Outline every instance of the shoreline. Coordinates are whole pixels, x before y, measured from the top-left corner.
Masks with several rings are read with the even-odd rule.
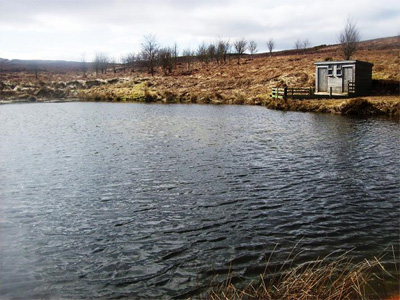
[[[131,103],[148,103],[171,104],[198,104],[221,105],[248,105],[263,106],[269,109],[275,110],[304,112],[325,113],[341,115],[375,116],[400,117],[400,97],[392,96],[376,96],[336,99],[289,99],[285,100],[281,99],[270,98],[265,95],[261,95],[255,99],[250,98],[234,99],[216,99],[212,97],[207,98],[195,97],[195,99],[187,99],[183,98],[178,95],[170,95],[164,98],[163,96],[153,91],[151,92],[146,91],[141,95],[136,95],[136,97],[112,98],[108,99],[104,97],[97,99],[89,94],[85,97],[47,98],[40,98],[0,99],[0,104],[47,103],[87,102]]]

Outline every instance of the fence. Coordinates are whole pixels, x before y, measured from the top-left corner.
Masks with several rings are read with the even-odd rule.
[[[283,99],[292,98],[302,98],[309,97],[313,95],[313,89],[310,87],[296,87],[292,88],[287,87],[283,88],[272,88],[271,98],[279,98]]]
[[[351,81],[348,81],[348,94],[355,94],[356,88],[355,82]]]

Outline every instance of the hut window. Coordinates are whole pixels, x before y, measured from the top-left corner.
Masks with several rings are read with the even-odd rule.
[[[340,77],[341,75],[342,77],[342,69],[341,65],[337,65],[336,70],[336,76]]]
[[[333,76],[333,67],[332,66],[328,66],[328,76]]]

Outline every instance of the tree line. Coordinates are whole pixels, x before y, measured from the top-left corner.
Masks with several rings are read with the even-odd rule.
[[[204,42],[198,46],[196,50],[191,50],[190,48],[184,49],[180,52],[176,43],[171,47],[165,47],[161,46],[154,35],[145,35],[142,40],[140,53],[129,53],[121,57],[117,63],[117,60],[108,56],[104,53],[96,53],[92,63],[93,68],[97,75],[109,72],[111,68],[115,74],[117,70],[134,72],[138,68],[146,68],[149,74],[154,75],[157,68],[161,68],[165,75],[171,74],[178,64],[178,60],[186,66],[187,71],[190,71],[194,62],[200,62],[207,65],[214,62],[218,65],[227,64],[234,58],[238,65],[247,50],[252,58],[258,51],[258,44],[253,40],[248,42],[246,39],[242,38],[232,42],[228,39],[220,39],[213,43],[206,44]],[[275,47],[275,43],[273,39],[269,39],[266,44],[271,55]],[[85,56],[82,56],[82,71],[85,76],[88,70]]]
[[[117,68],[124,72],[128,71],[133,72],[138,68],[145,68],[153,77],[159,67],[165,75],[171,74],[178,64],[178,60],[186,66],[187,71],[190,71],[195,61],[205,64],[214,63],[218,65],[227,64],[234,58],[239,65],[244,53],[249,52],[251,59],[258,51],[258,45],[254,40],[248,41],[244,38],[238,39],[232,42],[228,39],[218,39],[216,42],[207,44],[204,42],[198,46],[196,50],[184,49],[180,54],[177,43],[170,47],[161,46],[154,35],[145,35],[141,44],[141,50],[137,53],[130,53],[121,57],[118,62],[115,58],[111,58],[103,53],[96,53],[92,65],[97,76],[100,73],[104,74],[111,68],[112,72],[117,73]],[[347,60],[356,52],[358,44],[360,40],[360,36],[355,23],[349,17],[342,32],[340,34],[338,38],[344,58]],[[310,48],[311,42],[307,39],[302,41],[298,39],[294,43],[294,49],[298,50]],[[271,38],[265,42],[271,57],[275,47],[275,40]],[[85,77],[87,70],[87,65],[84,55],[82,58],[82,71]]]

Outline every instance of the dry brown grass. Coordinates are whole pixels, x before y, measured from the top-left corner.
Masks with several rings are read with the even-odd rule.
[[[361,116],[380,115],[385,115],[398,117],[400,114],[400,97],[394,96],[376,96],[372,97],[353,98],[345,99],[308,99],[302,100],[290,99],[286,100],[270,98],[265,100],[265,104],[268,108],[281,110],[294,111],[313,112],[328,113],[346,115],[357,115]]]
[[[256,55],[252,58],[242,58],[240,66],[233,59],[224,64],[219,65],[215,62],[207,64],[199,62],[193,63],[189,73],[186,64],[180,62],[171,75],[165,76],[160,70],[153,78],[147,74],[138,72],[132,73],[110,73],[96,75],[90,72],[85,79],[80,73],[61,73],[43,72],[39,74],[39,79],[35,79],[34,74],[25,72],[13,73],[1,73],[0,99],[27,99],[33,97],[40,99],[40,90],[44,85],[54,90],[48,95],[64,95],[68,98],[79,98],[95,101],[153,101],[183,103],[240,104],[249,104],[266,105],[271,108],[293,110],[340,113],[340,106],[343,100],[315,100],[293,101],[289,104],[269,99],[272,88],[281,86],[306,87],[314,86],[315,78],[315,69],[314,62],[328,59],[335,60],[342,60],[338,45],[312,48],[300,53],[287,51],[276,53],[272,56],[262,54]],[[352,58],[368,61],[374,64],[373,73],[373,78],[379,80],[400,81],[399,64],[399,55],[400,45],[397,37],[362,42],[360,51]],[[375,97],[365,98],[385,114],[394,115],[399,114],[400,95],[384,96],[383,92],[379,99]],[[92,81],[97,80],[109,81],[113,78],[118,78],[119,82],[104,85],[69,89],[57,87],[60,82],[65,83],[78,80]]]
[[[399,288],[399,271],[397,269],[398,261],[392,248],[396,267],[395,275],[389,274],[380,261],[382,257],[355,263],[345,254],[337,258],[333,259],[329,256],[312,262],[302,264],[294,268],[284,271],[280,270],[280,275],[269,274],[269,260],[267,261],[264,274],[260,274],[260,278],[256,283],[252,282],[243,288],[238,288],[232,282],[233,274],[231,274],[226,281],[209,290],[204,299],[217,300],[235,300],[254,299],[275,300],[279,299],[286,300],[333,300],[382,299],[388,295],[379,294],[374,287],[378,284],[385,284],[385,280],[382,275],[388,276],[391,280],[397,281],[397,291]],[[397,292],[391,287],[389,293]]]
[[[281,102],[268,99],[272,88],[278,86],[313,86],[315,79],[315,69],[314,62],[324,60],[328,58],[335,60],[342,60],[337,46],[330,46],[316,50],[312,49],[303,54],[285,54],[272,56],[258,55],[252,59],[248,58],[243,59],[240,65],[233,61],[220,65],[213,63],[205,64],[198,62],[193,64],[192,71],[188,74],[185,65],[179,65],[172,75],[167,76],[157,75],[153,77],[147,77],[150,92],[154,95],[153,100],[169,102],[227,104],[265,104],[271,108],[306,111],[340,113],[339,107],[344,100],[309,100],[301,102],[294,102],[289,106]],[[353,59],[367,60],[374,64],[373,78],[380,79],[400,80],[400,75],[397,68],[399,59],[398,55],[399,47],[394,38],[362,43],[362,48]],[[400,101],[400,96],[379,97],[372,98],[367,100],[380,105],[379,109],[384,113],[392,114],[397,111]],[[110,90],[116,88],[109,86]]]

